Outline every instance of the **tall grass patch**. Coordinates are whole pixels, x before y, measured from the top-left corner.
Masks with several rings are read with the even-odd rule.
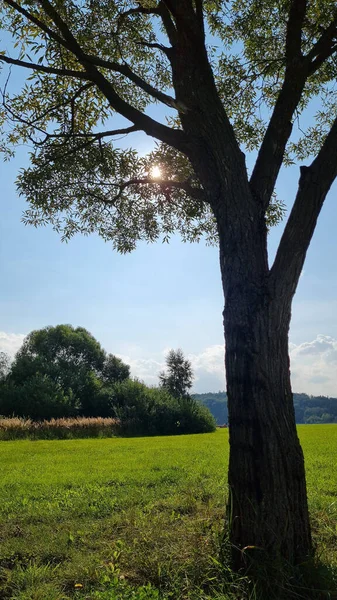
[[[0,440],[4,441],[22,439],[44,439],[48,440],[82,438],[110,437],[116,434],[120,424],[119,420],[112,418],[92,417],[62,418],[38,421],[15,417],[10,418],[0,418]]]

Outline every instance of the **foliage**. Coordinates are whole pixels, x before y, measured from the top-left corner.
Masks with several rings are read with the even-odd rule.
[[[208,393],[198,394],[193,394],[193,398],[198,402],[207,407],[215,418],[217,425],[223,425],[228,423],[227,392],[219,392],[215,393],[209,392]]]
[[[185,358],[181,349],[175,350],[171,349],[166,357],[166,372],[159,373],[160,384],[163,388],[167,389],[170,394],[177,399],[189,397],[189,390],[191,389],[194,377],[191,362]]]
[[[64,389],[72,389],[76,393],[80,390],[82,378],[89,371],[102,371],[105,357],[105,353],[101,346],[89,332],[81,327],[75,328],[70,325],[58,325],[54,327],[49,326],[39,330],[33,331],[26,337],[22,346],[16,355],[11,370],[11,381],[17,384],[21,384],[33,374],[39,372],[49,375],[52,380],[61,384]]]
[[[219,561],[220,548],[223,541],[223,509],[228,459],[228,430],[222,430],[214,434],[151,438],[121,438],[60,441],[21,441],[0,443],[0,460],[2,467],[0,486],[0,520],[1,536],[0,559],[0,598],[71,600],[83,598],[114,599],[114,593],[119,590],[118,600],[142,600],[143,587],[151,584],[153,596],[178,600],[251,600],[247,587],[248,579],[232,574],[227,562]],[[335,424],[298,427],[306,461],[309,500],[317,558],[331,578],[336,571],[337,560],[335,538],[337,473],[335,468],[337,453]],[[285,589],[285,598],[311,599],[310,590]],[[337,584],[331,581],[331,598]],[[329,589],[326,582],[319,589]]]
[[[115,411],[112,404],[113,390],[113,382],[109,384],[105,383],[102,379],[92,371],[88,371],[84,376],[81,384],[80,401],[79,414],[88,417],[93,417],[97,416],[102,417],[111,417],[115,415]]]
[[[101,377],[102,381],[106,384],[111,384],[122,381],[130,377],[130,369],[129,365],[125,364],[121,359],[109,353],[105,358]]]
[[[111,3],[83,2],[80,8],[70,0],[57,4],[58,16],[81,46],[81,52],[91,57],[92,75],[83,68],[80,56],[72,43],[66,42],[59,22],[46,3],[30,11],[30,4],[24,2],[21,10],[3,3],[0,27],[12,33],[13,42],[19,49],[19,57],[13,61],[4,51],[0,57],[3,62],[31,69],[21,91],[11,90],[11,79],[3,85],[4,105],[0,119],[3,125],[1,147],[8,158],[20,142],[32,144],[31,165],[18,176],[19,189],[28,199],[31,207],[26,211],[25,222],[36,224],[51,222],[66,240],[77,233],[96,232],[122,252],[132,251],[138,240],[168,239],[177,230],[184,240],[198,241],[203,234],[210,243],[217,241],[217,230],[214,218],[197,173],[186,155],[182,130],[183,115],[192,109],[170,95],[175,82],[169,55],[166,51],[167,25],[171,18],[156,10],[154,1],[144,8],[121,0]],[[288,3],[271,0],[261,12],[254,0],[244,5],[234,1],[231,12],[215,2],[204,2],[204,17],[214,38],[207,46],[219,97],[233,122],[237,138],[249,149],[256,148],[266,129],[266,118],[279,92],[285,68],[285,58],[282,54]],[[301,109],[336,75],[333,60],[328,60],[324,72],[307,85]],[[157,140],[157,145],[146,157],[139,154],[133,146],[132,133],[141,131]],[[266,216],[274,224],[284,216],[284,205],[272,195]],[[306,23],[306,42],[314,43],[319,33],[315,24],[318,9],[312,11]],[[146,115],[156,102],[168,118],[165,127]],[[158,181],[151,177],[151,166],[160,165],[163,177]],[[119,147],[119,138],[129,133],[130,145],[128,149]],[[320,115],[324,128],[331,112],[330,106]],[[120,115],[132,122],[132,126],[120,127]],[[325,21],[332,15],[332,8],[327,1]],[[261,58],[261,47],[266,49]]]
[[[106,354],[97,340],[85,329],[81,327],[74,328],[70,325],[58,325],[31,332],[25,339],[23,345],[16,355],[5,382],[0,388],[0,414],[27,417],[37,420],[70,416],[78,414],[85,416],[115,416],[111,405],[112,385],[128,377],[131,369],[118,358],[111,354]]]
[[[337,423],[337,398],[332,398],[321,396],[310,396],[303,394],[294,394],[294,404],[296,420],[299,423]]]
[[[78,405],[78,400],[73,394],[71,389],[67,389],[67,395],[60,384],[47,375],[37,371],[19,385],[9,381],[0,387],[0,414],[9,416],[13,415],[30,418],[36,420],[71,416],[77,413]]]
[[[171,370],[167,379],[168,385],[160,389],[150,388],[138,381],[130,379],[130,367],[112,354],[107,355],[95,338],[84,328],[75,328],[69,325],[60,325],[31,332],[25,340],[22,347],[17,354],[7,377],[0,385],[0,415],[22,417],[38,421],[68,417],[78,416],[110,418],[117,418],[120,423],[114,428],[121,433],[130,435],[160,435],[210,432],[215,430],[215,422],[210,412],[185,394],[192,383],[191,367],[180,351],[169,353],[168,364]],[[33,435],[45,435],[45,425],[33,427]],[[170,384],[177,397],[172,396],[168,388]],[[98,434],[94,427],[94,435]],[[64,435],[64,429],[59,435]]]
[[[117,417],[121,420],[122,433],[142,435],[161,435],[210,432],[215,430],[215,422],[209,411],[192,400],[181,400],[171,396],[166,389],[156,388],[149,388],[137,380],[127,380],[114,386],[113,404]]]

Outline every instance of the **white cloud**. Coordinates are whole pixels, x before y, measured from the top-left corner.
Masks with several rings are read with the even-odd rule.
[[[337,341],[331,337],[322,335],[317,335],[316,339],[310,342],[303,343],[297,346],[293,344],[291,350],[293,355],[297,356],[310,355],[314,356],[321,355],[326,352],[329,353],[337,351]]]
[[[7,333],[0,330],[0,351],[5,352],[13,358],[15,354],[21,346],[26,335],[22,334]]]
[[[187,354],[187,358],[191,361],[195,377],[194,386],[194,391],[199,392],[216,391],[225,389],[224,354],[224,345],[213,345],[208,347],[202,352],[198,354]],[[131,366],[131,375],[139,378],[149,385],[158,385],[158,373],[165,369],[165,357],[171,348],[165,348],[157,354],[156,358],[142,358],[139,356],[135,356],[133,352],[129,350],[128,355],[119,355],[122,360]],[[137,354],[139,353],[139,349],[137,349]]]
[[[127,355],[117,354],[126,364],[130,365],[131,371],[131,376],[136,377],[140,379],[149,385],[158,385],[158,373],[165,368],[165,362],[162,360],[158,360],[147,358],[138,358]]]
[[[290,355],[292,380],[294,391],[302,392],[306,392],[313,395],[320,395],[337,396],[337,340],[330,336],[320,334],[312,341],[296,345],[292,344],[290,350]]]
[[[324,395],[337,397],[337,340],[330,336],[319,334],[313,341],[299,344],[290,343],[289,347],[291,366],[292,385],[295,392],[304,392],[314,395]],[[193,390],[197,392],[225,390],[224,346],[220,343],[206,347],[201,353],[191,353],[187,355],[192,364],[195,377]],[[151,355],[144,356],[141,346],[129,346],[124,354],[119,355],[131,368],[132,377],[137,377],[150,385],[158,385],[158,373],[165,368],[165,356],[170,348],[164,348]],[[13,357],[22,344],[25,335],[0,331],[0,351],[4,351]]]
[[[289,343],[291,366],[292,385],[295,392],[303,392],[314,395],[325,395],[337,397],[337,340],[330,336],[319,335],[313,341],[300,344]],[[191,353],[187,355],[192,364],[195,376],[194,391],[199,392],[225,390],[224,346],[219,343],[208,347],[200,353]],[[165,367],[164,356],[168,352],[166,348],[158,353],[155,358],[141,358],[141,349],[137,348],[137,357],[131,352],[121,358],[131,366],[132,375],[137,377],[154,386],[158,383],[158,373]]]

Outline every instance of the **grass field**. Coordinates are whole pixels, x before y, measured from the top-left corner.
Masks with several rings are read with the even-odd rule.
[[[56,600],[77,598],[108,600],[207,599],[244,598],[244,581],[237,579],[229,585],[231,574],[217,560],[223,528],[228,454],[228,429],[213,434],[152,438],[0,442],[1,479],[0,486],[0,598],[16,600]],[[337,425],[306,425],[298,428],[306,460],[309,501],[317,555],[332,571],[337,569]]]

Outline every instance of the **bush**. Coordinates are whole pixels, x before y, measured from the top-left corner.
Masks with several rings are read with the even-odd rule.
[[[213,432],[216,428],[216,423],[209,411],[191,398],[177,399],[171,396],[165,388],[150,388],[136,380],[127,380],[114,386],[113,397],[112,401],[115,408],[116,414],[120,421],[121,432],[130,435],[164,435]]]
[[[179,400],[181,415],[181,428],[183,429],[183,433],[204,433],[216,431],[216,420],[207,407],[200,404],[192,398],[187,398]]]
[[[105,384],[95,373],[89,371],[84,378],[80,395],[80,402],[79,415],[89,417],[102,417],[106,418],[115,416],[115,410],[113,404],[113,386]]]
[[[29,417],[30,419],[39,420],[72,416],[76,414],[78,407],[78,403],[71,390],[66,394],[59,385],[47,376],[36,373],[21,385],[15,385],[10,381],[1,385],[0,390],[0,414],[7,416]]]
[[[70,389],[66,395],[61,387],[47,376],[37,373],[20,386],[8,381],[0,383],[0,414],[7,416],[24,417],[33,421],[43,421],[78,416],[117,419],[116,427],[121,435],[167,435],[211,432],[215,430],[215,421],[208,409],[191,398],[173,398],[165,388],[150,388],[138,381],[128,379],[110,386],[103,383],[94,373],[90,371],[83,380],[80,402],[74,395]],[[67,426],[64,434],[67,438]],[[95,429],[92,436],[96,435]]]

